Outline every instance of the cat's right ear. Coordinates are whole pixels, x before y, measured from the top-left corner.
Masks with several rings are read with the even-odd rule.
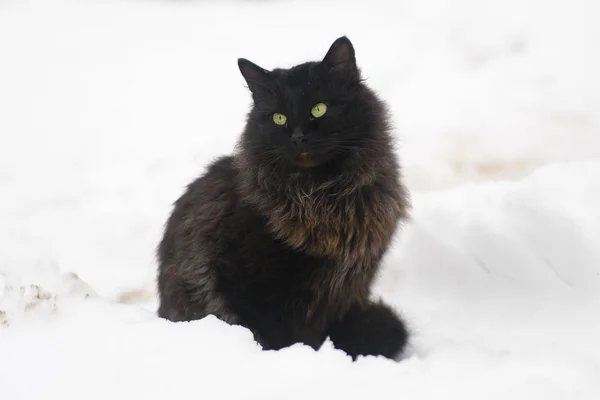
[[[247,83],[249,90],[253,93],[268,88],[270,80],[270,73],[266,70],[259,66],[244,58],[238,58],[238,66],[242,75]]]

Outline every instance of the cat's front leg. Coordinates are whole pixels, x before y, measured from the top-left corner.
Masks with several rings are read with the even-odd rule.
[[[329,335],[336,348],[343,350],[355,360],[358,355],[380,355],[393,359],[400,355],[407,343],[409,335],[404,323],[389,306],[380,303],[371,303],[365,307],[353,306],[342,320],[334,324],[331,329]]]

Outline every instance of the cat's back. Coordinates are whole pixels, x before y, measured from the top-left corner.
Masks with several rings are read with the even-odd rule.
[[[174,207],[165,227],[164,235],[158,250],[159,261],[163,264],[182,257],[189,258],[190,252],[205,253],[211,242],[217,239],[220,222],[234,211],[239,196],[236,189],[237,173],[233,165],[233,157],[227,156],[218,159],[209,165],[205,173],[188,185],[185,192],[174,202]]]

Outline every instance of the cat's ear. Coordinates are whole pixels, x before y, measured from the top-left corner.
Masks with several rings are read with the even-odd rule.
[[[267,88],[270,81],[270,73],[266,70],[259,66],[244,58],[238,58],[238,66],[247,84],[250,91],[254,93],[262,88]]]
[[[326,67],[329,72],[346,76],[347,77],[358,78],[358,73],[356,63],[354,47],[351,42],[346,36],[342,36],[333,43],[329,49],[322,62]]]

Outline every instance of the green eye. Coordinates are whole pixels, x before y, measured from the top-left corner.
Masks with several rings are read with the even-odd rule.
[[[278,125],[285,125],[287,118],[285,115],[278,113],[274,113],[272,117],[274,123]]]
[[[327,110],[327,106],[323,103],[319,103],[314,106],[313,107],[311,111],[312,116],[316,118],[322,117],[326,112]]]

